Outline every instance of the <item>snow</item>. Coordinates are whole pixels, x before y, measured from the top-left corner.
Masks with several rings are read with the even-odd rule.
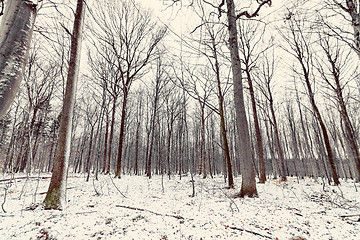
[[[279,182],[275,180],[269,180],[264,184],[257,184],[259,198],[231,198],[239,189],[227,189],[222,176],[205,179],[195,176],[196,196],[192,198],[191,176],[185,176],[180,180],[178,176],[173,176],[171,180],[164,176],[164,191],[162,191],[161,176],[155,176],[150,180],[143,176],[124,176],[120,179],[112,179],[107,175],[99,175],[99,181],[92,179],[85,183],[86,175],[71,174],[68,180],[67,200],[68,204],[64,211],[44,210],[40,207],[34,207],[44,199],[50,180],[33,176],[29,179],[19,179],[8,186],[5,207],[6,213],[0,212],[0,239],[198,239],[322,239],[360,240],[360,216],[346,217],[340,216],[360,214],[360,197],[352,181],[342,182],[341,187],[329,186],[323,187],[320,178],[318,183],[308,177],[298,183],[296,178],[291,178],[286,182]],[[4,188],[8,182],[0,182],[0,206],[4,198]],[[236,186],[241,186],[241,177],[235,179]],[[2,179],[10,177],[4,175]]]

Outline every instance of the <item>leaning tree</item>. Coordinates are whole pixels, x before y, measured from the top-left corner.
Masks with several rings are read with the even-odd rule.
[[[0,120],[5,115],[14,99],[22,81],[25,67],[28,57],[29,48],[31,40],[34,25],[37,13],[37,5],[35,1],[27,0],[12,0],[6,2],[6,9],[4,9],[4,1],[1,1],[2,5],[1,7],[0,16],[3,14],[0,26],[0,105]]]

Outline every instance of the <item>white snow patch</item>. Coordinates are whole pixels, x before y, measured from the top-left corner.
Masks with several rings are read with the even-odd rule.
[[[346,217],[340,216],[360,214],[359,193],[355,191],[353,182],[342,182],[340,187],[326,187],[324,193],[322,185],[310,179],[301,180],[299,185],[294,177],[285,182],[280,183],[273,180],[257,185],[259,198],[234,199],[227,197],[236,194],[240,189],[227,190],[221,176],[210,179],[195,178],[196,196],[191,198],[192,188],[189,175],[181,179],[174,177],[170,180],[164,177],[164,193],[161,186],[161,176],[155,176],[150,180],[143,176],[124,176],[120,179],[112,179],[116,185],[127,198],[122,197],[113,184],[109,176],[99,175],[99,182],[92,179],[85,183],[85,175],[71,175],[68,181],[67,208],[63,211],[48,211],[38,207],[32,210],[25,210],[34,204],[40,204],[45,196],[50,179],[40,179],[38,190],[34,193],[38,182],[36,178],[16,180],[7,191],[7,197],[4,208],[8,213],[0,213],[0,239],[47,239],[46,236],[58,239],[204,239],[290,239],[297,236],[307,239],[327,239],[356,240],[360,239],[360,216]],[[0,182],[0,205],[3,201],[5,182]],[[241,179],[236,177],[235,182],[240,186]]]

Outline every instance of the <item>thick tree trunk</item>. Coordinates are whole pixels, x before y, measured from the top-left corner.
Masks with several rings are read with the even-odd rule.
[[[228,29],[229,33],[229,44],[230,50],[232,71],[233,75],[234,101],[236,113],[236,121],[239,141],[240,155],[242,166],[242,184],[241,189],[239,195],[241,197],[247,196],[252,197],[257,196],[256,182],[255,178],[255,174],[252,162],[250,145],[250,141],[247,121],[243,95],[242,77],[238,46],[237,35],[234,0],[226,0],[227,8]]]
[[[61,210],[65,207],[66,201],[66,194],[67,174],[70,152],[72,129],[72,121],[75,102],[77,81],[79,72],[81,50],[81,46],[85,12],[85,4],[83,0],[78,0],[77,5],[71,42],[71,48],[69,68],[63,106],[59,131],[59,136],[56,148],[54,168],[49,188],[44,201],[44,205],[45,209],[52,209]]]
[[[21,83],[26,63],[34,25],[37,12],[36,5],[30,1],[20,0],[7,1],[7,8],[4,15],[2,17],[0,28],[0,105],[0,120],[5,115],[14,99]]]

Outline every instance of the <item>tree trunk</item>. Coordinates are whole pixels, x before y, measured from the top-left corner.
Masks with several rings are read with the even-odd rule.
[[[223,93],[221,87],[220,72],[220,68],[217,55],[217,51],[215,41],[215,39],[212,39],[213,55],[214,55],[217,84],[218,91],[219,111],[220,121],[221,133],[223,142],[225,158],[226,163],[227,167],[228,183],[228,187],[233,189],[234,185],[232,168],[232,164],[231,162],[229,146],[227,136],[224,108],[224,98]]]
[[[122,110],[120,126],[120,132],[118,149],[117,164],[115,176],[116,177],[120,178],[121,176],[121,170],[122,158],[123,146],[125,130],[126,112],[127,100],[128,94],[128,90],[126,89],[124,89],[123,102],[122,106]]]
[[[109,140],[108,149],[108,158],[106,174],[108,174],[110,173],[111,165],[111,161],[112,153],[111,155],[112,150],[112,146],[114,129],[115,119],[116,105],[117,97],[114,97],[113,101],[112,114],[110,130]]]
[[[134,174],[137,175],[138,175],[138,163],[139,147],[140,130],[140,122],[137,123],[136,131],[135,148],[135,157]]]
[[[36,5],[30,1],[20,0],[7,1],[7,8],[5,11],[0,27],[0,100],[0,120],[5,115],[14,99],[21,83],[26,63],[34,25],[37,13]]]
[[[239,195],[241,197],[247,196],[252,197],[257,196],[256,182],[255,178],[255,174],[252,162],[251,156],[250,141],[247,121],[243,95],[242,76],[237,37],[237,33],[235,11],[234,0],[226,0],[227,8],[228,29],[229,33],[229,43],[231,59],[231,63],[233,76],[234,100],[236,115],[236,121],[239,139],[240,155],[242,166],[242,184],[241,189]]]
[[[72,129],[72,123],[76,92],[76,87],[78,78],[80,61],[82,37],[85,13],[85,5],[83,0],[78,0],[75,15],[74,25],[71,40],[71,47],[69,68],[63,106],[59,131],[59,136],[56,148],[54,168],[49,188],[46,196],[44,200],[44,205],[45,209],[50,209],[61,210],[65,207],[66,201],[66,195],[67,173],[70,154],[70,150]]]
[[[247,79],[249,87],[250,97],[252,106],[253,116],[254,125],[255,129],[256,143],[256,147],[258,159],[259,167],[259,183],[265,183],[266,179],[265,168],[265,164],[263,146],[261,134],[259,121],[258,119],[256,103],[254,89],[253,90],[252,78],[250,74],[250,70],[248,68],[246,71]]]
[[[104,145],[103,160],[103,164],[102,173],[105,173],[106,169],[107,157],[108,143],[109,127],[109,118],[107,110],[106,112],[106,119],[105,128]]]
[[[286,181],[286,173],[284,156],[282,147],[281,145],[277,121],[276,118],[272,100],[270,102],[270,108],[274,130],[275,139],[277,152],[278,152],[278,156],[280,164],[280,171],[281,179],[282,181]]]

